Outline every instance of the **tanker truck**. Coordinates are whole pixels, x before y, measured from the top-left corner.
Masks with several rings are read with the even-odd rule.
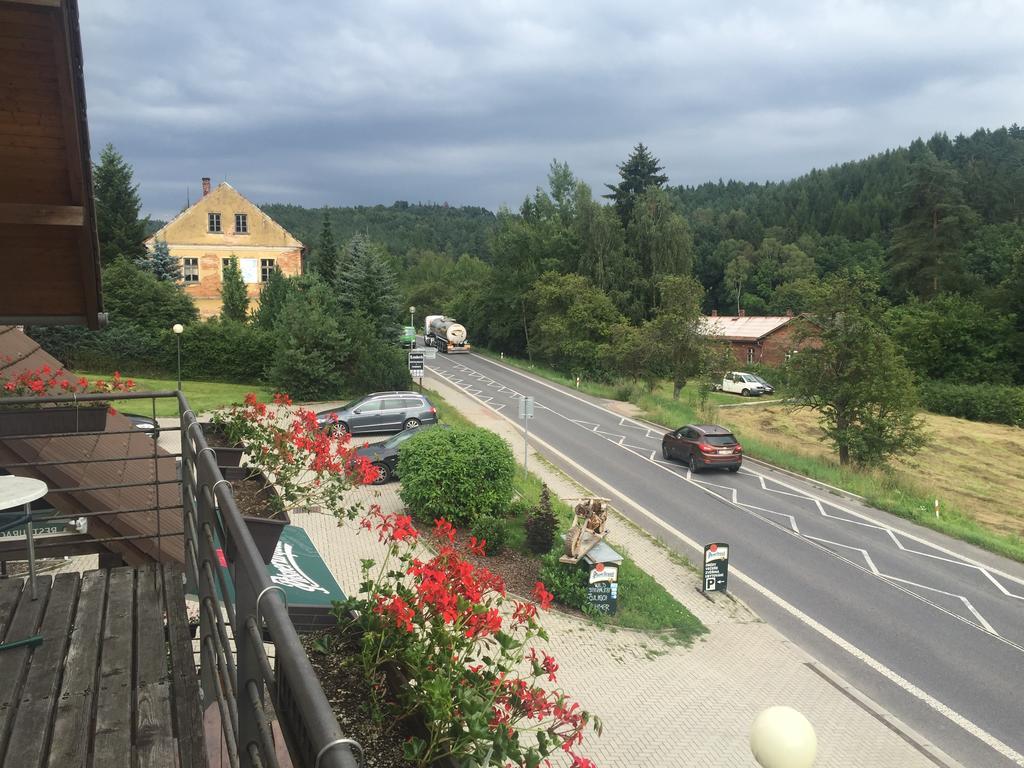
[[[471,346],[466,342],[467,336],[466,328],[454,319],[439,315],[430,315],[425,318],[425,345],[434,347],[443,353],[469,352]]]

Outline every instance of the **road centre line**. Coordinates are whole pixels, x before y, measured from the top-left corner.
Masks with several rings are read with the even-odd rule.
[[[797,608],[783,598],[762,585],[739,568],[731,566],[729,571],[738,579],[786,612],[918,700],[962,729],[1018,765],[1024,766],[1024,756],[982,728],[958,713],[914,684]],[[539,445],[614,495],[670,533],[696,552],[703,552],[703,547],[681,531],[675,528],[652,512],[608,483],[550,444],[534,435],[535,445]],[[497,413],[519,431],[523,431],[517,421],[502,413]],[[852,566],[866,570],[852,562],[844,560]],[[951,614],[956,618],[974,626],[961,617]],[[701,489],[713,495],[718,496],[708,489]],[[909,594],[921,599],[908,590],[903,590]]]

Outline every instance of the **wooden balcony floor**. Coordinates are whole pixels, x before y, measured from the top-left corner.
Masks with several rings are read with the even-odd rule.
[[[136,568],[130,567],[37,577],[36,599],[32,600],[27,579],[0,579],[0,637],[6,645],[38,635],[43,641],[35,646],[21,645],[0,650],[0,764],[5,768],[136,768],[140,766],[180,766],[184,768],[207,768],[198,680],[185,606],[181,571],[176,567],[151,564]]]

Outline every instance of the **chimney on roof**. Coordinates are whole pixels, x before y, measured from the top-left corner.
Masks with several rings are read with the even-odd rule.
[[[738,312],[738,316],[741,317],[745,317],[745,310],[743,309],[739,309]]]
[[[787,309],[786,314],[787,317],[793,317],[793,311],[790,307],[790,309]]]
[[[202,192],[203,196],[209,195],[211,187],[210,177],[202,177]]]
[[[711,312],[711,317],[717,317],[718,315],[718,311],[717,309],[713,309]]]

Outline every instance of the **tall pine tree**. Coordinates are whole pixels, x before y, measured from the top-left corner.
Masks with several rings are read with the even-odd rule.
[[[156,240],[153,251],[145,253],[144,257],[136,262],[139,267],[154,274],[159,280],[177,283],[182,280],[181,262],[170,254],[168,245],[165,240]]]
[[[245,283],[236,258],[233,254],[228,263],[223,269],[221,291],[222,304],[221,313],[221,319],[230,321],[245,322],[247,318],[249,300]]]
[[[628,227],[632,219],[634,206],[639,198],[650,188],[662,189],[669,178],[661,173],[663,167],[659,165],[659,159],[654,157],[643,143],[638,143],[626,161],[617,166],[621,181],[616,185],[608,184],[604,185],[611,191],[603,197],[612,200],[624,227]]]
[[[289,293],[289,284],[287,278],[276,267],[270,274],[268,279],[261,287],[258,306],[253,314],[253,324],[265,330],[272,330],[280,317],[284,305]]]
[[[401,326],[398,322],[399,306],[398,290],[393,270],[381,250],[360,234],[356,234],[348,245],[348,258],[342,264],[338,274],[337,293],[339,304],[344,311],[363,315],[375,329],[375,335],[382,340],[396,340]]]
[[[328,214],[328,210],[324,208],[320,235],[310,264],[310,272],[318,274],[328,283],[333,283],[338,267],[338,248]]]
[[[134,263],[145,257],[145,241],[148,218],[140,219],[141,202],[137,184],[133,184],[133,169],[115,149],[112,144],[107,144],[100,156],[100,162],[93,167],[93,184],[95,195],[97,227],[102,262],[105,266],[122,257]]]
[[[903,188],[903,205],[899,226],[895,229],[888,255],[888,267],[894,294],[911,293],[923,298],[930,298],[944,291],[956,291],[962,286],[964,274],[963,247],[977,222],[977,216],[964,201],[963,182],[957,170],[950,163],[939,160],[930,149],[916,144],[911,150],[918,155],[911,167],[910,178]]]

